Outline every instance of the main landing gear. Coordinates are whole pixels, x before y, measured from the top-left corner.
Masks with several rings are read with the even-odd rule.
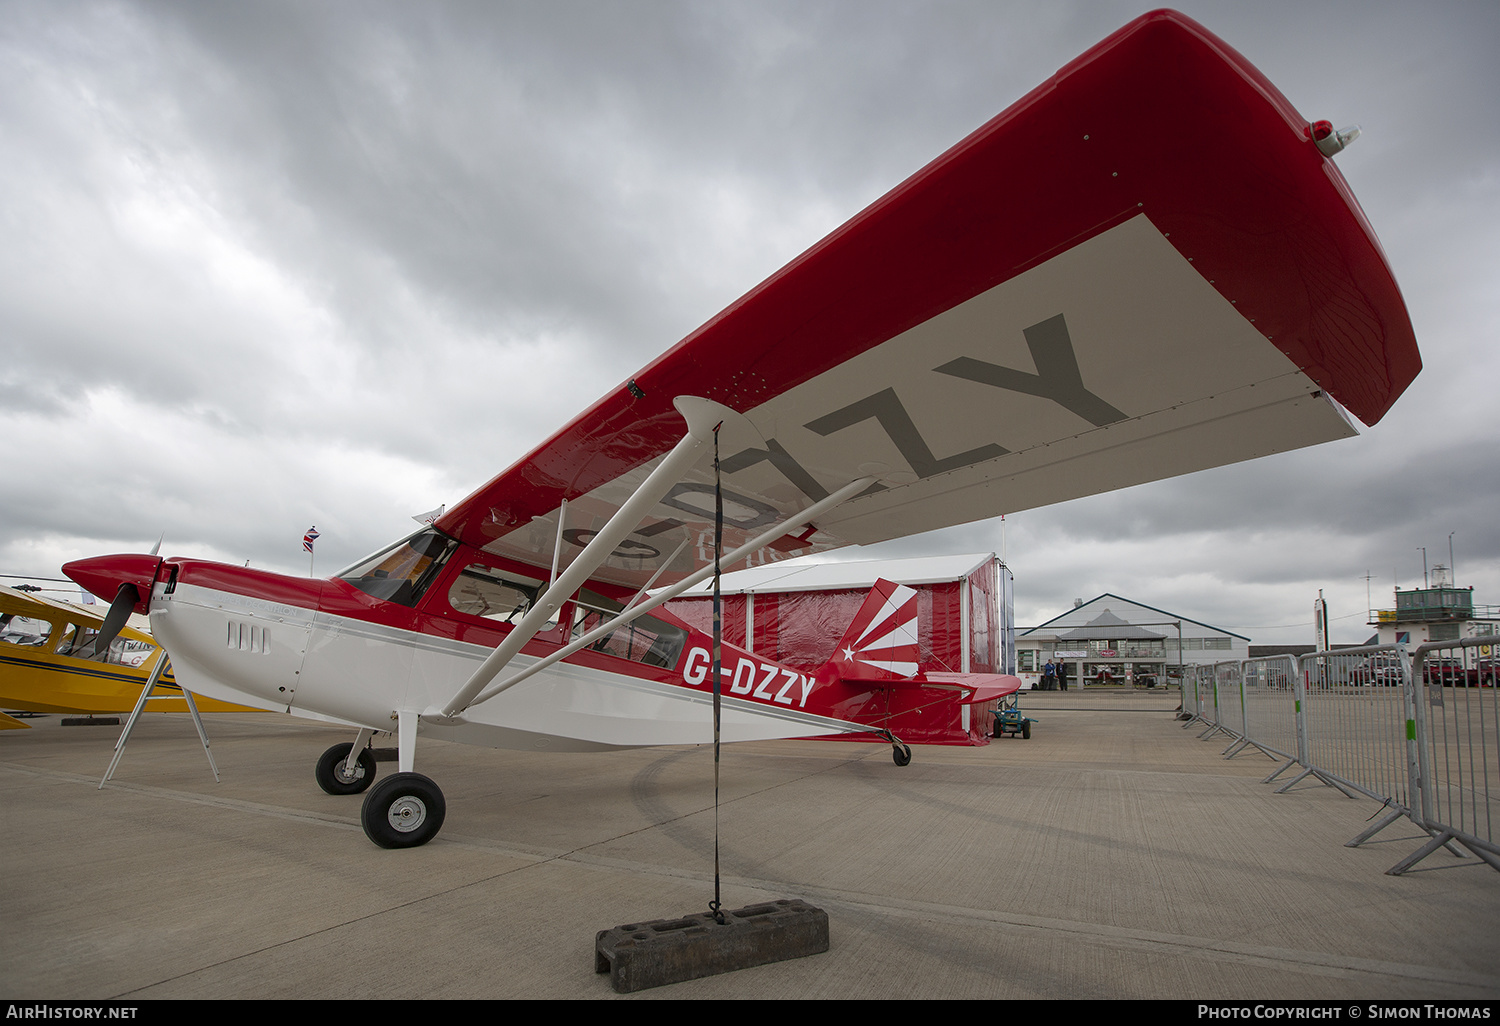
[[[368,791],[361,810],[361,824],[369,840],[384,848],[409,848],[425,844],[438,833],[445,819],[446,804],[440,789],[429,777],[413,772],[398,772],[376,783],[376,758],[367,744],[371,732],[363,731],[354,743],[335,744],[322,754],[315,767],[315,778],[322,789],[331,795],[353,795]],[[348,765],[350,751],[357,745],[361,748],[353,768]]]
[[[361,823],[368,838],[383,848],[404,848],[420,846],[433,838],[439,831],[445,818],[446,806],[442,792],[432,780],[416,772],[400,772],[379,782],[367,795],[361,811]]]

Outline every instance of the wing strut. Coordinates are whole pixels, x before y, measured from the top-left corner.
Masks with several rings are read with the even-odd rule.
[[[500,682],[472,699],[466,698],[465,693],[486,668],[482,665],[471,680],[441,715],[451,717],[471,705],[486,701],[525,679],[584,648],[639,616],[681,594],[712,575],[714,567],[710,564],[652,597],[623,611],[610,620],[564,647]],[[879,479],[873,476],[860,478],[846,485],[789,519],[774,527],[724,556],[721,564],[731,565],[784,536],[802,527],[831,508],[862,492]],[[492,674],[483,680],[486,684],[496,674]]]
[[[555,541],[551,573],[548,580],[549,587],[556,581],[564,537],[567,518],[567,499],[563,498],[559,507],[557,536]]]
[[[683,396],[673,402],[688,424],[688,431],[564,571],[555,579],[498,647],[483,662],[438,716],[447,719],[468,706],[483,687],[490,682],[537,632],[547,625],[562,605],[593,573],[645,516],[698,461],[704,447],[713,441],[715,426],[728,417],[740,417],[735,411],[707,400]]]
[[[674,563],[677,557],[692,540],[690,532],[682,540],[677,547],[661,564],[649,580],[623,605],[622,610],[630,608],[646,594],[664,571]]]

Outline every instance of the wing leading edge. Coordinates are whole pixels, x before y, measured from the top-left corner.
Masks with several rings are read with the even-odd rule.
[[[743,413],[750,428],[722,446],[727,549],[858,478],[875,475],[882,482],[760,553],[755,563],[917,533],[1354,435],[1346,409],[1373,425],[1413,379],[1421,364],[1404,302],[1372,232],[1337,169],[1315,147],[1307,121],[1244,59],[1195,23],[1173,12],[1155,12],[1126,26],[878,201],[595,404],[536,450],[449,511],[437,526],[471,544],[545,568],[560,536],[565,565],[632,493],[685,430],[671,403],[679,395],[702,396]],[[707,457],[664,496],[596,574],[625,585],[679,580],[712,559],[713,477]]]

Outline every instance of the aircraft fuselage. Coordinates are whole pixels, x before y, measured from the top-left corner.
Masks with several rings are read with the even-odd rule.
[[[394,733],[402,711],[418,716],[417,734],[502,748],[580,750],[711,742],[712,639],[664,613],[654,619],[673,631],[674,642],[654,649],[614,636],[571,656],[454,718],[436,714],[513,626],[453,609],[465,571],[480,566],[521,579],[534,568],[510,569],[460,545],[412,606],[376,598],[343,579],[313,580],[199,560],[160,560],[151,582],[148,610],[154,634],[170,652],[178,679],[193,692],[233,700],[249,696],[305,717]],[[838,717],[833,706],[851,698],[832,682],[729,645],[724,645],[722,737],[733,741],[870,732],[869,727]],[[518,670],[562,647],[589,615],[581,600],[564,606],[555,624],[529,641],[512,664]],[[117,583],[123,578],[110,562],[141,557],[101,557],[70,566],[69,572]],[[634,635],[635,624],[616,631]]]

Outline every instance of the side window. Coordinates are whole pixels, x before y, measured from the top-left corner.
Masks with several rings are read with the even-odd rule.
[[[61,638],[56,649],[56,654],[81,659],[93,658],[94,653],[94,643],[99,634],[98,630],[88,627],[69,623],[64,625]]]
[[[675,666],[687,640],[687,631],[648,615],[639,617],[607,634],[589,646],[592,650],[636,662],[669,669]],[[618,613],[622,608],[620,604],[585,589],[574,600],[574,620],[571,637],[575,640],[593,631]]]
[[[155,650],[154,644],[118,636],[113,639],[105,652],[98,651],[99,629],[89,626],[81,626],[70,623],[65,625],[60,641],[56,649],[56,654],[74,658],[132,667],[141,665]]]
[[[7,615],[0,627],[0,644],[7,644],[30,647],[45,648],[53,629],[51,624],[47,621],[18,616]]]
[[[458,612],[499,622],[514,624],[522,619],[542,589],[541,583],[477,563],[471,563],[462,570],[449,588],[448,597],[449,605]],[[541,629],[544,633],[556,626],[555,619]]]

